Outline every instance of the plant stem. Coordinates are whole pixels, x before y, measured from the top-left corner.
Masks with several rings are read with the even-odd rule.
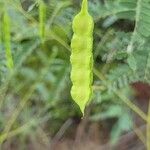
[[[142,128],[135,127],[137,126],[135,124],[134,126],[134,131],[137,136],[141,141],[144,145],[146,148],[146,139],[143,133]]]
[[[46,7],[43,1],[40,1],[39,6],[39,33],[42,43],[44,42],[45,34],[45,27],[46,13]]]
[[[10,70],[12,70],[14,65],[11,51],[11,42],[10,27],[10,18],[7,13],[6,10],[3,17],[3,23],[4,37],[5,51],[6,55],[7,65]]]
[[[133,103],[125,96],[123,95],[125,94],[121,93],[121,91],[112,90],[112,93],[113,91],[115,95],[116,94],[124,103],[136,113],[145,121],[147,122],[147,117],[145,113]],[[105,86],[108,87],[109,84],[107,80],[106,82],[106,79],[104,75],[96,69],[94,69],[94,72],[97,77],[101,80],[103,81]]]
[[[146,132],[147,138],[147,150],[150,150],[150,100],[149,102],[148,111],[147,118],[148,122],[147,120],[147,128]]]

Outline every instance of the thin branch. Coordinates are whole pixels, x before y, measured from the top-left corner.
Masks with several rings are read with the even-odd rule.
[[[120,92],[122,91],[117,91],[113,90],[111,91],[115,93],[113,94],[116,94],[124,103],[136,113],[145,121],[147,122],[147,117],[145,113],[138,107],[133,103],[125,96],[124,95],[124,94]],[[96,69],[94,69],[94,72],[97,77],[104,82],[104,84],[108,89],[109,82],[108,84],[108,80],[107,82],[106,79],[104,75]]]

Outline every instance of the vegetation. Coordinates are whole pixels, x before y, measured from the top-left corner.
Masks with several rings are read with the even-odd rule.
[[[6,149],[8,143],[14,144],[16,149],[28,149],[27,144],[32,142],[38,143],[39,134],[44,143],[51,143],[53,138],[66,120],[70,119],[81,118],[82,115],[78,106],[72,100],[70,93],[71,86],[70,75],[71,68],[70,61],[71,50],[70,46],[73,33],[72,28],[72,21],[74,17],[80,10],[80,1],[68,0],[0,0],[0,141],[1,149]],[[106,139],[114,146],[125,132],[137,131],[136,134],[146,147],[150,150],[150,105],[148,111],[139,106],[136,97],[132,84],[138,83],[150,84],[150,0],[89,0],[89,13],[93,16],[95,25],[94,32],[94,38],[93,52],[94,62],[93,71],[94,75],[93,92],[92,100],[85,114],[90,122],[97,122],[107,126],[110,138]],[[135,121],[134,119],[136,115],[143,119],[146,129],[146,134],[140,130],[135,128]],[[149,96],[146,101],[149,102]]]

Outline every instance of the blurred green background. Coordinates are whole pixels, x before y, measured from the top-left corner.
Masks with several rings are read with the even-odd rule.
[[[72,35],[72,18],[79,12],[81,1],[77,0],[46,0],[42,1],[34,0],[0,0],[0,137],[1,149],[11,150],[50,149],[50,145],[55,141],[58,141],[63,138],[75,139],[77,126],[84,120],[78,106],[72,100],[70,93],[71,84],[70,77],[70,43]],[[96,133],[106,135],[105,140],[99,139],[103,144],[108,142],[115,144],[123,133],[130,131],[134,128],[133,116],[128,106],[123,102],[129,99],[135,100],[134,91],[129,85],[130,81],[134,82],[137,78],[133,72],[135,67],[133,58],[127,61],[127,54],[126,50],[131,38],[131,33],[133,32],[135,23],[134,21],[135,13],[133,10],[136,5],[136,0],[131,4],[117,0],[91,0],[89,3],[89,11],[93,17],[95,22],[93,56],[94,54],[94,80],[93,87],[94,91],[91,103],[87,108],[86,112],[85,120],[91,124],[95,123],[102,127]],[[8,68],[5,48],[11,43],[11,49],[14,66],[11,70]],[[4,28],[10,26],[11,41],[5,39],[5,35],[10,33]],[[9,21],[9,26],[4,21],[4,14],[7,14]],[[107,79],[107,87],[104,86]],[[116,93],[111,91],[115,89]]]

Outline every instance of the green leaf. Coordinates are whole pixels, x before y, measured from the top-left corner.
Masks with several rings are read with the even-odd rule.
[[[130,54],[127,59],[127,62],[130,68],[134,71],[136,71],[137,67],[136,61],[135,57],[131,54]]]

